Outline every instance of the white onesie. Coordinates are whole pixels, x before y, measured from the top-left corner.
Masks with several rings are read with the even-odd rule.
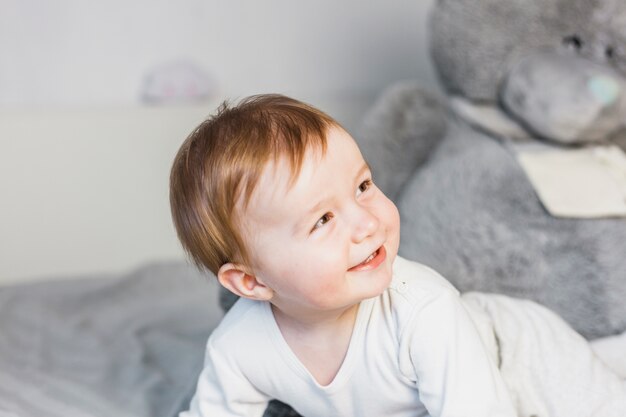
[[[269,303],[242,299],[236,303],[210,337],[207,346],[205,362],[189,411],[181,413],[180,417],[262,416],[269,401],[275,398],[287,403],[304,416],[388,417],[451,416],[512,417],[516,415],[501,377],[457,291],[436,272],[422,265],[396,257],[391,285],[380,296],[361,302],[346,356],[335,378],[329,385],[321,386],[292,352],[277,326]]]

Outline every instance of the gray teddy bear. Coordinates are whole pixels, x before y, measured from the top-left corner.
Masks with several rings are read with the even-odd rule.
[[[585,337],[590,339],[626,331],[626,173],[624,161],[626,113],[626,2],[615,0],[528,0],[524,1],[480,0],[440,0],[430,16],[430,42],[432,58],[447,97],[439,97],[407,82],[389,88],[370,112],[356,137],[374,172],[374,180],[398,205],[402,221],[400,255],[434,267],[462,291],[493,292],[535,300],[557,312]]]

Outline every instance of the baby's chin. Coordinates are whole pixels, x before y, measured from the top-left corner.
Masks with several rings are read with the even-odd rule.
[[[396,254],[390,255],[388,254],[385,264],[380,266],[382,267],[381,273],[381,277],[378,277],[376,287],[372,289],[372,293],[369,298],[378,296],[384,292],[388,288],[391,283],[393,276],[393,263],[397,255]]]

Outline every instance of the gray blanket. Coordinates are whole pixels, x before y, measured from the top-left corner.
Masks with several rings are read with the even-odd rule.
[[[48,417],[171,417],[187,406],[202,365],[206,339],[221,317],[217,299],[217,283],[184,263],[162,263],[145,266],[124,276],[102,276],[85,279],[69,279],[0,288],[0,416]]]

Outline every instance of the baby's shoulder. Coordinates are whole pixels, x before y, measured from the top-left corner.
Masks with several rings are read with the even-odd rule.
[[[264,302],[240,298],[225,315],[218,326],[211,334],[208,343],[210,348],[224,349],[229,350],[236,346],[243,345],[248,347],[255,338],[266,334],[265,330],[267,317],[267,307]]]
[[[425,265],[397,256],[393,266],[393,273],[392,280],[387,291],[391,302],[395,309],[406,310],[414,310],[429,303],[433,300],[443,296],[450,295],[454,297],[458,297],[459,293],[453,285],[433,269]]]

